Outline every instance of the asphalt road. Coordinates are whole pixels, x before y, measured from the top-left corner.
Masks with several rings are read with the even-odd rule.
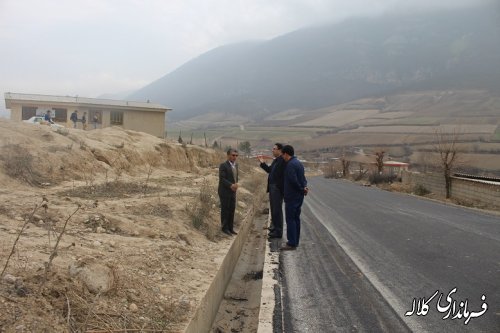
[[[416,197],[363,186],[340,180],[330,180],[317,177],[309,179],[310,194],[306,198],[302,212],[301,246],[295,251],[284,251],[280,256],[282,267],[283,332],[500,332],[500,216],[431,201]]]

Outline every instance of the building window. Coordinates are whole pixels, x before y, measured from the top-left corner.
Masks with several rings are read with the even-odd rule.
[[[110,123],[112,125],[123,125],[123,112],[121,111],[113,111],[111,112]]]
[[[54,121],[59,122],[67,122],[67,109],[59,108],[54,108],[55,118],[54,116]]]
[[[32,107],[22,106],[22,120],[27,120],[31,118],[32,117],[36,116],[36,113],[37,107]]]

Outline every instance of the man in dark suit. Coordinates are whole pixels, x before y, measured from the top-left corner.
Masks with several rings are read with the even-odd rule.
[[[221,220],[222,232],[228,235],[238,234],[234,230],[234,216],[236,205],[236,192],[238,188],[238,165],[235,163],[238,156],[238,151],[235,149],[229,149],[227,152],[227,161],[219,165],[219,181],[218,192],[220,200],[221,210]]]
[[[267,190],[269,193],[271,216],[271,221],[269,238],[282,238],[283,228],[283,209],[282,211],[284,188],[284,178],[285,162],[282,156],[282,151],[283,145],[280,143],[274,143],[273,152],[274,159],[270,166],[265,163],[263,158],[259,156],[260,167],[268,173],[268,184]]]

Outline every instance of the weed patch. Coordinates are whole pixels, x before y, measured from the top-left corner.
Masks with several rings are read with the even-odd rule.
[[[426,187],[421,184],[419,184],[414,187],[413,193],[420,196],[424,196],[431,193]]]
[[[103,198],[121,198],[128,197],[135,194],[143,194],[144,190],[144,185],[139,183],[118,181],[115,181],[96,185],[89,185],[77,187],[67,191],[61,192],[60,194],[65,196],[76,197],[91,199],[98,197]],[[150,193],[159,191],[163,188],[157,187],[149,186],[148,191]]]
[[[10,144],[3,147],[0,159],[3,161],[5,173],[9,176],[33,186],[38,186],[43,182],[44,178],[34,165],[34,158],[28,150],[28,149],[18,144]]]
[[[396,175],[386,174],[373,173],[369,175],[369,180],[370,184],[377,184],[390,183],[394,182],[397,178],[397,176]]]
[[[172,211],[169,205],[159,202],[154,204],[148,203],[143,205],[135,206],[131,208],[131,212],[132,214],[141,216],[142,215],[150,215],[154,216],[167,218],[172,216]]]
[[[209,222],[210,220],[210,213],[216,205],[216,197],[212,192],[213,190],[208,181],[204,180],[200,188],[199,195],[197,199],[194,203],[190,205],[186,205],[186,210],[191,220],[193,226],[197,229],[202,229],[207,231],[207,237],[212,235],[213,231]]]

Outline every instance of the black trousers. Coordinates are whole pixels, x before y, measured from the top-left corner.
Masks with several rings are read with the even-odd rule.
[[[233,231],[234,225],[234,216],[236,204],[236,194],[228,195],[219,195],[221,208],[221,224],[222,230]]]
[[[281,237],[283,232],[283,212],[282,208],[283,202],[283,195],[278,187],[274,184],[269,184],[269,193],[271,216],[271,221],[270,230],[273,235]]]

